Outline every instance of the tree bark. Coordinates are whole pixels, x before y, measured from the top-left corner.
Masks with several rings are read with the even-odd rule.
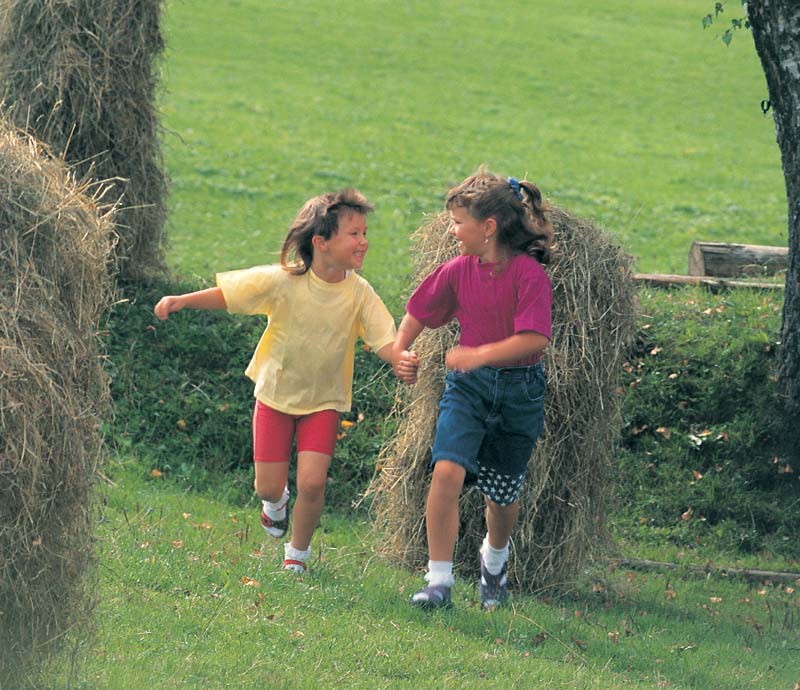
[[[780,150],[788,203],[788,247],[789,255],[781,333],[781,345],[778,351],[778,373],[779,385],[790,419],[800,419],[800,2],[796,0],[748,0],[747,11],[756,48],[764,70],[776,128],[776,137]]]

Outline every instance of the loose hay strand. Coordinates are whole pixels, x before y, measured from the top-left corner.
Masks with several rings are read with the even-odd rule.
[[[610,471],[620,424],[617,378],[634,333],[636,305],[629,258],[606,235],[590,223],[556,207],[547,213],[555,231],[554,259],[548,269],[553,289],[553,338],[543,360],[547,374],[545,431],[531,457],[526,483],[520,499],[520,518],[514,533],[509,579],[517,588],[529,592],[569,581],[588,558],[605,543],[604,515],[612,491]],[[423,568],[427,561],[424,513],[431,450],[444,378],[444,355],[457,342],[458,330],[452,326],[422,333],[414,344],[421,363],[417,385],[399,388],[392,414],[398,419],[397,432],[380,453],[377,472],[368,491],[381,554],[410,568]],[[477,553],[485,533],[483,500],[477,490],[468,490],[460,498],[460,527],[455,559],[457,569],[465,575],[477,575]],[[416,265],[415,286],[440,263],[458,253],[447,231],[449,220],[445,212],[432,217],[411,236]]]

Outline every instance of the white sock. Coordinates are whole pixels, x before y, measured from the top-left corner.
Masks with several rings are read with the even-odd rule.
[[[270,519],[279,521],[284,519],[286,516],[286,509],[288,504],[289,494],[288,487],[284,487],[284,492],[281,498],[278,502],[273,502],[262,500],[262,505],[265,513]]]
[[[285,555],[285,559],[304,562],[308,561],[311,555],[311,549],[310,545],[306,550],[299,550],[292,546],[290,542],[284,544]]]
[[[437,586],[442,585],[452,587],[454,583],[453,566],[453,561],[437,561],[429,560],[428,565],[428,571],[425,576],[426,581],[432,586]]]
[[[489,544],[488,535],[484,538],[480,551],[484,564],[490,574],[497,575],[501,572],[503,565],[507,562],[509,555],[509,545],[508,541],[502,549],[496,549]]]

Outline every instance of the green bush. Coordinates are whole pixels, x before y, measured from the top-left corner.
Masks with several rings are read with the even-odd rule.
[[[624,371],[623,438],[618,458],[619,486],[619,524],[643,537],[648,530],[656,530],[681,545],[695,546],[712,537],[736,550],[753,551],[768,548],[786,554],[797,548],[790,526],[800,520],[800,487],[785,429],[781,429],[772,372],[780,315],[780,295],[741,291],[714,295],[699,289],[642,293],[643,316],[636,347]]]

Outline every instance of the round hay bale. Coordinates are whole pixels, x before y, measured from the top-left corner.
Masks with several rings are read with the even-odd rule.
[[[113,268],[125,280],[140,281],[166,272],[164,255],[167,183],[161,154],[158,118],[153,104],[157,85],[156,59],[161,55],[164,45],[159,26],[162,0],[49,0],[45,2],[6,0],[0,4],[0,102],[4,102],[13,123],[46,144],[75,168],[78,176],[111,181],[110,198],[121,201],[116,217],[120,241],[115,245]]]
[[[553,335],[543,359],[548,381],[545,411],[545,430],[529,461],[527,480],[520,499],[520,518],[512,538],[509,580],[518,590],[531,591],[569,581],[597,546],[605,542],[603,519],[611,492],[609,471],[620,426],[617,377],[635,331],[635,289],[630,270],[630,259],[595,226],[559,208],[547,213],[555,232],[553,259],[548,269],[553,289]],[[428,557],[424,518],[431,451],[444,380],[446,351],[458,342],[457,324],[423,332],[414,344],[421,362],[417,385],[399,388],[393,413],[398,419],[398,431],[380,453],[377,474],[368,490],[382,554],[411,568],[424,568]],[[460,499],[460,528],[455,557],[456,568],[465,576],[478,575],[477,553],[485,534],[484,505],[479,491],[467,489]],[[458,253],[453,239],[448,235],[449,214],[440,212],[412,236],[416,267],[415,287],[437,265]]]
[[[92,605],[93,512],[91,493],[101,456],[100,422],[109,401],[107,379],[101,364],[96,325],[112,301],[112,288],[106,264],[113,230],[109,208],[97,205],[103,188],[77,183],[62,162],[49,156],[43,146],[0,120],[0,429],[0,649],[0,687],[24,687],[66,640],[87,621]]]

